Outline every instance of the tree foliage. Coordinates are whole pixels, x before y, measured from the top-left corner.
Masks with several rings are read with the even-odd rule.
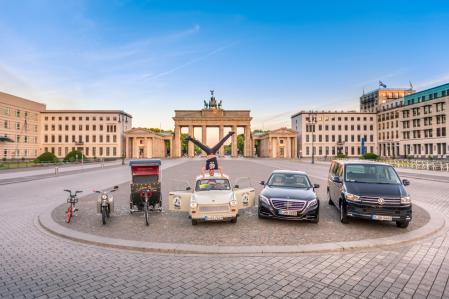
[[[59,161],[57,157],[53,153],[49,152],[44,152],[44,153],[37,157],[35,160],[36,163],[56,163]]]
[[[84,156],[80,150],[72,150],[72,151],[68,153],[65,157],[63,161],[66,162],[70,162],[81,161],[83,156],[83,159],[86,159],[85,154]]]

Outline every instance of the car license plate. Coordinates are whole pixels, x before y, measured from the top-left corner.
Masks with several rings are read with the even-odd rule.
[[[298,214],[298,212],[296,211],[284,210],[280,210],[278,211],[279,215],[293,216],[297,216]]]
[[[223,216],[205,216],[205,221],[220,221],[224,219]]]
[[[392,216],[376,215],[372,215],[372,219],[374,220],[387,221],[392,221]]]

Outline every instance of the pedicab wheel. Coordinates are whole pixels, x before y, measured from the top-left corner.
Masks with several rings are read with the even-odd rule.
[[[148,202],[145,202],[144,205],[144,210],[145,222],[148,227],[149,225],[149,217],[148,206]]]
[[[198,223],[198,221],[194,219],[192,219],[192,225],[197,225]]]
[[[72,215],[72,210],[70,206],[68,209],[67,207],[66,216],[66,222],[69,223],[70,223]]]
[[[102,207],[102,222],[104,226],[106,223],[107,212],[107,208],[106,207]]]

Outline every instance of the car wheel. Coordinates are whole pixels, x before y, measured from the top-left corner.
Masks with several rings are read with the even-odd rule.
[[[409,221],[396,221],[396,226],[399,228],[407,228],[409,224]]]
[[[234,224],[237,223],[237,217],[233,217],[235,218],[232,218],[230,222]]]
[[[349,223],[349,220],[347,214],[347,210],[346,205],[342,200],[340,203],[340,219],[341,223],[345,224]]]
[[[264,219],[267,218],[263,215],[262,214],[260,209],[260,205],[259,203],[258,212],[258,218],[260,219]]]
[[[334,204],[332,200],[331,199],[330,192],[331,191],[327,190],[328,204],[333,206]]]
[[[317,214],[316,218],[312,220],[311,219],[311,223],[318,224],[319,222],[319,214]]]
[[[198,223],[198,221],[194,219],[192,219],[192,225],[197,225]]]

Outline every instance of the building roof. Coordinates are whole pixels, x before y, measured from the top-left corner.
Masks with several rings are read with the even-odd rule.
[[[449,96],[449,83],[446,83],[441,85],[430,88],[411,94],[404,97],[404,105],[409,105],[434,99],[445,96]],[[434,97],[436,93],[437,97]]]
[[[364,114],[368,115],[373,114],[377,114],[374,112],[363,112],[352,110],[348,111],[301,111],[291,116],[291,118],[293,118],[303,114],[358,114],[362,115]]]
[[[27,109],[39,111],[43,111],[47,108],[45,104],[23,98],[6,93],[2,92],[0,92],[0,102],[4,103],[11,106],[20,107],[24,109]]]
[[[42,112],[45,113],[80,113],[99,114],[123,114],[131,118],[132,118],[132,116],[122,110],[73,110],[70,109],[66,110],[46,110]]]

